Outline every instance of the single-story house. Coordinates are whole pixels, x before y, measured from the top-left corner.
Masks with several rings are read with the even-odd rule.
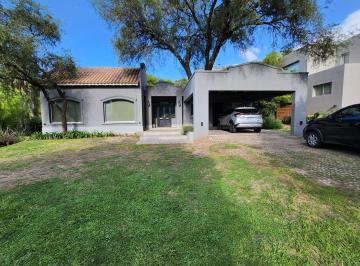
[[[185,88],[177,87],[170,83],[161,82],[153,86],[146,86],[146,70],[143,64],[138,68],[80,68],[75,78],[59,80],[58,84],[66,93],[68,101],[68,109],[67,113],[69,130],[104,131],[118,133],[138,133],[157,127],[180,127],[185,124],[192,124],[194,129],[194,138],[199,138],[208,135],[209,130],[217,126],[218,116],[227,109],[233,107],[246,105],[255,100],[291,93],[293,97],[292,134],[301,135],[306,119],[307,77],[307,73],[299,72],[290,73],[269,65],[258,63],[247,63],[222,70],[214,70],[210,71],[200,70],[195,71]],[[43,132],[57,132],[62,130],[60,116],[57,109],[52,107],[42,94],[41,99]],[[57,92],[51,92],[50,96],[57,100]]]

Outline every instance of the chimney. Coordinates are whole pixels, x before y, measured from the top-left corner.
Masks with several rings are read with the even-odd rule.
[[[146,68],[145,63],[140,63],[140,69],[145,70]]]

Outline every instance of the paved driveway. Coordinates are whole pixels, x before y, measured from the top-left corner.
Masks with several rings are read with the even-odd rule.
[[[210,132],[210,140],[214,142],[225,142],[242,144],[256,149],[268,155],[280,165],[289,167],[301,174],[308,176],[325,185],[334,186],[347,190],[360,192],[360,151],[345,147],[331,145],[320,149],[309,148],[303,139],[298,137],[290,136],[289,133],[278,131],[270,131],[264,130],[259,134],[247,131],[232,134],[226,131],[214,130]]]

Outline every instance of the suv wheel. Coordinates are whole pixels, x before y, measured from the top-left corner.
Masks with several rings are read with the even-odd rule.
[[[261,132],[261,128],[256,128],[255,127],[254,132],[259,133]]]
[[[306,143],[307,141],[308,146],[315,148],[319,148],[321,145],[322,144],[321,141],[320,137],[318,133],[314,131],[310,131],[312,132],[309,132],[306,138]]]

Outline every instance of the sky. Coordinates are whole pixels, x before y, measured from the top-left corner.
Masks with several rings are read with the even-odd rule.
[[[124,67],[138,67],[140,62],[129,64],[122,63],[113,45],[113,31],[105,21],[101,18],[92,5],[90,0],[35,0],[45,7],[48,11],[58,22],[60,26],[62,35],[62,39],[59,45],[60,48],[72,54],[78,66],[83,67],[99,67],[103,66]],[[333,24],[339,24],[346,31],[350,31],[355,28],[360,30],[360,0],[332,0],[328,7],[320,9],[323,15],[326,23]],[[269,38],[264,37],[260,32],[255,38],[255,43],[246,50],[242,50],[228,46],[220,53],[214,67],[219,67],[238,64],[250,61],[262,60],[265,55],[274,49]],[[178,62],[170,54],[166,54],[160,58],[157,58],[151,62],[146,62],[148,73],[152,74],[160,78],[165,79],[177,80],[186,76]],[[327,0],[322,0],[321,6],[326,6]]]

